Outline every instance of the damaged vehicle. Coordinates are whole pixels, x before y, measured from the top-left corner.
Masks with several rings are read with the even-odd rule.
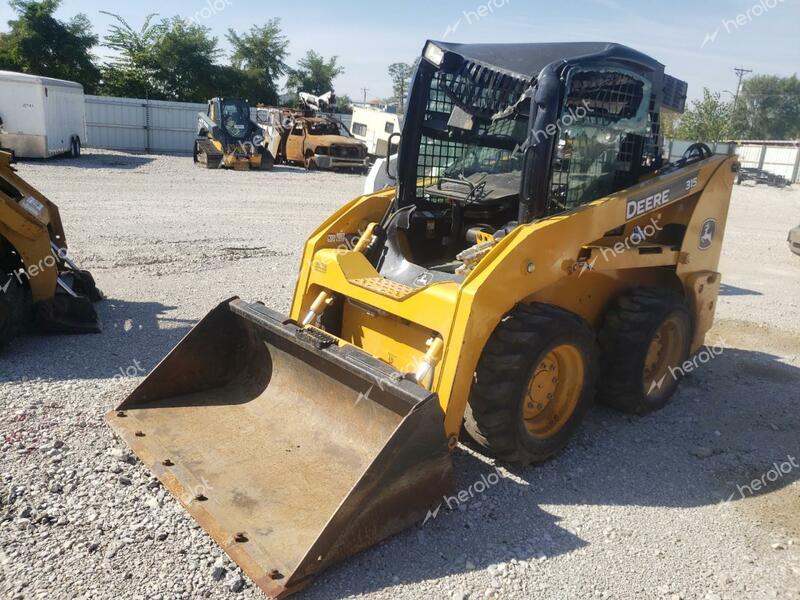
[[[331,117],[323,116],[295,116],[284,132],[281,149],[285,162],[303,165],[309,170],[321,169],[346,170],[365,174],[369,173],[369,160],[366,145],[352,136],[350,132],[342,123]]]

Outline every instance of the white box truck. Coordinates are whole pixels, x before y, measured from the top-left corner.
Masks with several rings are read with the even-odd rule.
[[[5,71],[0,71],[0,148],[12,151],[17,158],[46,158],[65,153],[77,158],[86,138],[84,89],[80,84],[68,81]]]
[[[400,133],[402,126],[401,116],[395,113],[391,113],[372,107],[360,107],[354,106],[352,118],[351,131],[354,137],[362,141],[367,145],[368,153],[373,159],[386,157],[390,138],[395,133]],[[394,138],[392,146],[396,146],[398,139]],[[393,148],[393,154],[397,149]]]

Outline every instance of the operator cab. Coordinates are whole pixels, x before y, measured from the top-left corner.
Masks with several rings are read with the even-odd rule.
[[[310,135],[319,136],[340,136],[351,137],[347,131],[337,121],[326,119],[319,119],[321,120],[307,121],[306,125]]]
[[[436,281],[460,281],[470,271],[470,257],[519,225],[571,210],[631,186],[662,167],[659,115],[663,106],[682,113],[686,97],[686,84],[664,74],[664,65],[623,45],[604,43],[506,44],[468,45],[428,41],[414,75],[397,163],[397,196],[382,225],[385,243],[377,262],[380,272],[390,279],[411,285]]]
[[[238,140],[244,139],[248,136],[251,126],[250,112],[248,103],[241,99],[226,99],[220,99],[221,123],[228,135]]]

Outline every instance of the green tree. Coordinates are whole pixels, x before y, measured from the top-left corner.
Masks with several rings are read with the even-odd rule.
[[[270,104],[278,103],[278,87],[277,82],[288,70],[285,60],[287,56],[289,40],[282,33],[279,17],[269,20],[265,26],[253,26],[247,34],[239,34],[230,29],[226,37],[234,49],[231,58],[233,67],[242,71],[250,82],[260,86],[261,90],[253,89],[252,92],[257,92],[257,97],[250,98]]]
[[[157,14],[148,14],[139,30],[135,30],[121,16],[104,11],[100,11],[116,19],[117,23],[111,25],[103,41],[104,46],[115,51],[118,56],[103,66],[103,92],[110,95],[137,97],[160,97],[157,87],[157,66],[154,57],[154,49],[165,28],[163,22],[153,22]]]
[[[344,72],[344,68],[338,65],[338,57],[334,56],[327,60],[313,50],[309,50],[304,58],[298,61],[297,69],[289,69],[286,87],[291,92],[296,93],[302,91],[317,95],[321,95],[333,89],[333,80]]]
[[[177,17],[155,21],[156,14],[148,15],[140,29],[134,29],[119,15],[106,12],[118,22],[111,26],[108,34],[104,39],[104,45],[117,52],[117,57],[103,67],[103,91],[111,95],[139,97],[168,100],[201,102],[216,94],[219,80],[242,79],[240,73],[230,73],[215,63],[221,54],[217,39],[210,36],[210,29]]]
[[[679,113],[667,110],[662,110],[660,117],[661,127],[661,134],[664,138],[673,139],[677,138],[677,129],[679,125],[681,116]]]
[[[9,4],[19,17],[8,22],[10,32],[0,35],[0,68],[80,82],[88,93],[94,93],[100,79],[100,71],[95,64],[90,50],[99,42],[86,15],[78,14],[68,21],[55,19],[54,14],[61,4],[61,0],[11,0]]]
[[[409,87],[409,81],[413,72],[413,67],[406,63],[393,63],[387,68],[392,82],[394,98],[397,103],[401,114],[404,112],[404,102],[405,96]]]
[[[165,28],[155,47],[154,57],[157,68],[157,77],[162,93],[169,99],[202,102],[216,94],[216,81],[219,71],[216,61],[222,54],[216,38],[210,37],[208,28],[189,22],[179,17],[175,17],[168,22],[164,22]]]
[[[770,75],[757,75],[745,80],[738,99],[734,116],[735,137],[742,139],[783,140],[800,138],[800,79],[795,75],[788,77],[781,77]]]
[[[344,95],[337,96],[336,108],[336,112],[342,114],[352,114],[353,111],[352,106],[353,103],[351,99],[348,95],[342,94]]]
[[[702,100],[696,100],[692,102],[692,108],[686,112],[681,118],[677,128],[676,133],[679,138],[704,142],[714,142],[726,140],[732,138],[732,105],[722,100],[720,94],[711,92],[704,87]]]

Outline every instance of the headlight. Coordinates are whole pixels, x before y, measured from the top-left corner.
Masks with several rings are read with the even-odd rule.
[[[20,206],[43,223],[47,221],[47,211],[44,205],[36,199],[30,196],[25,196],[19,203]]]
[[[430,62],[437,66],[441,66],[444,58],[444,50],[440,48],[431,42],[428,42],[425,48],[424,53],[424,57]]]
[[[315,154],[320,155],[328,155],[329,153],[329,149],[328,147],[320,146],[315,149]]]

